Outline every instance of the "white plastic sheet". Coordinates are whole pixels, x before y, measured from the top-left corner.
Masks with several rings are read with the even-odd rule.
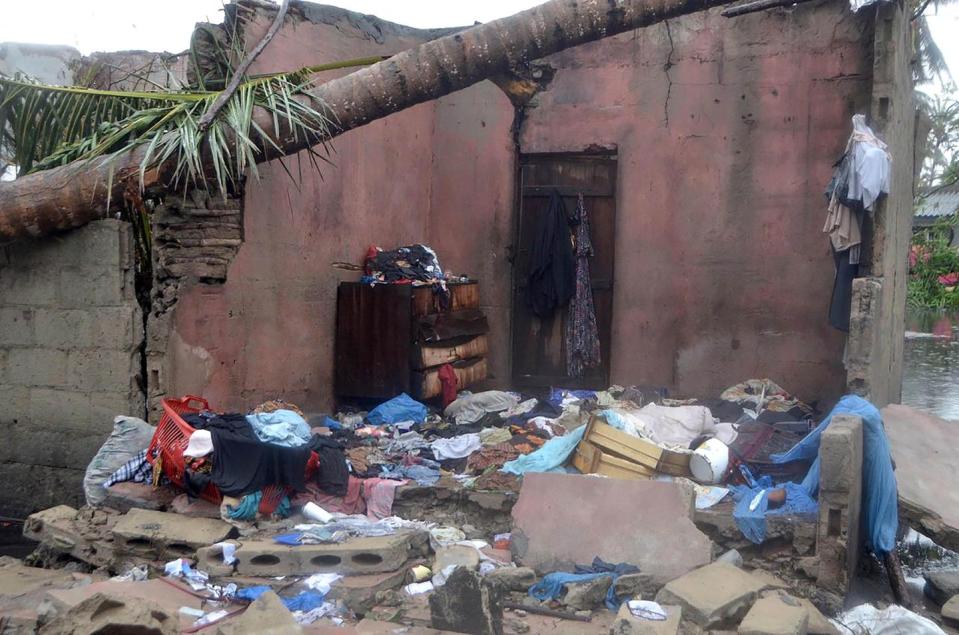
[[[871,635],[900,635],[908,633],[910,635],[945,635],[944,631],[932,621],[898,605],[892,605],[881,611],[868,603],[854,608],[831,621],[836,628],[844,635],[860,635],[864,633]]]

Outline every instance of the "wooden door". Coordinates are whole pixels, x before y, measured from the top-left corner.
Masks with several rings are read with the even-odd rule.
[[[515,385],[530,387],[561,387],[603,389],[608,388],[613,287],[616,169],[616,155],[534,154],[522,156],[520,162],[519,210],[514,245],[512,331],[512,377]],[[559,307],[551,318],[541,319],[530,312],[527,294],[530,248],[539,216],[547,211],[553,187],[558,189],[569,211],[575,208],[578,193],[583,195],[590,224],[594,255],[590,260],[591,283],[599,333],[602,359],[598,367],[587,370],[582,378],[572,379],[566,373],[565,327],[568,307]]]

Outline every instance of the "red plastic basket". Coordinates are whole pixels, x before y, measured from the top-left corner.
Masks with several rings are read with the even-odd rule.
[[[183,454],[195,429],[182,419],[182,415],[193,414],[210,409],[207,401],[199,397],[188,395],[180,399],[166,398],[162,400],[163,414],[158,424],[147,453],[147,460],[154,465],[156,457],[160,457],[163,474],[179,488],[183,488],[185,481],[185,459]],[[219,504],[223,496],[211,482],[202,492],[201,497],[211,502]]]
[[[201,397],[187,395],[180,399],[166,398],[162,400],[163,414],[158,424],[147,453],[147,460],[153,465],[157,456],[162,458],[161,467],[164,475],[179,488],[184,488],[186,462],[183,454],[195,429],[182,419],[182,415],[193,414],[210,410],[209,403]],[[259,511],[263,514],[272,514],[286,495],[292,493],[292,488],[275,485],[263,488]],[[216,486],[211,483],[201,492],[201,497],[216,504],[222,502],[222,495]],[[320,466],[317,452],[312,452],[306,466],[305,476],[308,481]]]

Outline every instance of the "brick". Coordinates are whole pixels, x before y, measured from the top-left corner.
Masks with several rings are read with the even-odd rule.
[[[59,284],[61,305],[65,308],[80,308],[123,305],[129,298],[125,288],[123,272],[119,269],[103,269],[95,271],[90,271],[79,269],[63,269],[60,274]]]
[[[0,346],[9,347],[31,347],[34,343],[35,315],[33,310],[29,308],[0,308]]]
[[[85,310],[72,310],[50,309],[43,308],[35,311],[34,317],[36,342],[42,347],[64,350],[89,347],[93,346],[93,319],[91,313]]]
[[[13,385],[34,386],[65,386],[67,382],[67,356],[65,352],[49,349],[13,349],[8,352],[7,359],[7,381]]]
[[[242,575],[268,576],[289,575],[304,575],[320,572],[335,572],[343,574],[366,574],[395,571],[401,568],[408,561],[413,535],[410,531],[390,536],[355,538],[342,543],[307,545],[289,547],[266,541],[245,541],[237,552],[237,572]]]
[[[72,387],[84,390],[110,392],[128,392],[133,384],[133,379],[139,372],[139,355],[131,352],[103,350],[91,350],[89,351],[72,351],[69,356],[67,384]]]

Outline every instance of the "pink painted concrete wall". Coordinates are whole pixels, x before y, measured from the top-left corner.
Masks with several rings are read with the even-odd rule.
[[[712,11],[663,25],[584,46],[549,58],[557,75],[529,108],[518,139],[522,152],[578,151],[595,144],[617,146],[619,159],[612,372],[613,382],[660,384],[682,393],[708,395],[747,377],[768,376],[806,399],[834,396],[843,389],[842,337],[825,322],[834,269],[822,226],[825,210],[821,193],[849,131],[849,117],[868,102],[871,83],[871,23],[850,15],[842,3],[819,4],[729,20]],[[338,138],[336,164],[320,178],[306,170],[298,189],[278,166],[263,168],[263,179],[246,186],[244,243],[222,287],[194,286],[180,297],[171,340],[173,392],[200,392],[222,407],[241,407],[281,394],[311,410],[331,406],[335,288],[339,279],[355,279],[328,266],[334,260],[360,261],[368,243],[392,246],[425,240],[435,247],[445,268],[478,277],[492,330],[494,384],[508,386],[511,270],[508,258],[513,232],[516,163],[512,105],[493,84],[487,82],[385,119]],[[276,40],[257,63],[263,71],[402,48],[414,43],[415,36],[387,32],[378,42],[353,24],[300,23]]]
[[[664,385],[686,395],[712,395],[743,378],[768,376],[806,399],[834,396],[844,389],[843,338],[825,322],[835,267],[822,229],[824,212],[822,192],[849,133],[851,114],[868,104],[871,69],[869,20],[853,17],[842,3],[799,7],[729,20],[712,11],[555,55],[549,62],[560,69],[548,90],[539,94],[521,132],[522,152],[576,151],[597,143],[618,146],[619,167],[611,378],[614,383]]]

